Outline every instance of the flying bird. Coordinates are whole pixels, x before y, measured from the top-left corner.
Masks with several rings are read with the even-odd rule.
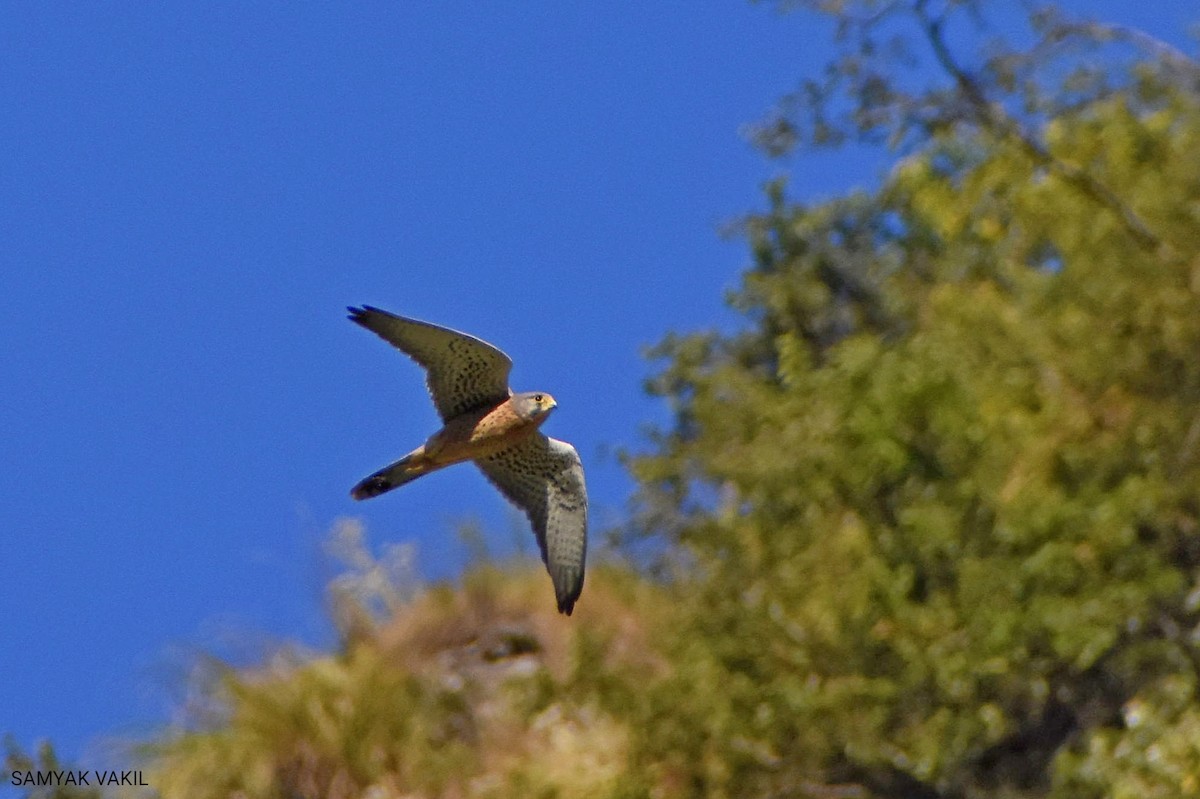
[[[401,350],[426,370],[427,388],[444,425],[421,445],[397,461],[361,480],[350,492],[355,501],[375,497],[429,473],[460,462],[473,461],[496,488],[528,516],[556,593],[558,610],[569,616],[583,588],[586,547],[587,499],[582,463],[574,446],[542,434],[538,429],[558,405],[551,395],[544,392],[514,393],[507,383],[513,360],[500,349],[471,335],[394,314],[369,306],[349,307],[349,319]]]

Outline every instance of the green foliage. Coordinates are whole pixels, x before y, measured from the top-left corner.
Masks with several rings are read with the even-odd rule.
[[[820,794],[850,783],[878,796],[1181,795],[1199,790],[1193,694],[1200,658],[1197,600],[1200,414],[1200,216],[1195,201],[1200,180],[1200,102],[1184,88],[1149,80],[1056,116],[1035,146],[1000,120],[943,132],[898,167],[882,190],[808,208],[789,204],[775,185],[770,211],[744,223],[757,262],[732,301],[754,324],[740,336],[673,336],[657,350],[667,365],[650,387],[677,410],[676,428],[658,435],[656,452],[633,460],[653,528],[678,543],[692,576],[679,584],[684,621],[670,658],[677,669],[662,690],[683,706],[662,705],[643,744],[683,773],[690,795]]]
[[[1148,688],[1123,708],[1122,729],[1102,729],[1090,738],[1087,748],[1064,756],[1060,777],[1060,793],[1065,796],[1111,797],[1115,799],[1144,799],[1200,795],[1200,710],[1196,700],[1194,677],[1178,675],[1167,678]]]

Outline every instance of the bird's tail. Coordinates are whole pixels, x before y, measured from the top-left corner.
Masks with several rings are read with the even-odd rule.
[[[357,483],[351,490],[351,497],[356,500],[363,500],[377,496],[414,480],[438,468],[430,463],[424,456],[424,448],[421,447],[393,463],[379,470]]]

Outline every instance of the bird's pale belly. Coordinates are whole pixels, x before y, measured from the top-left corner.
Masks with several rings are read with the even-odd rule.
[[[520,419],[507,401],[492,409],[487,409],[462,415],[450,421],[440,430],[428,439],[424,447],[424,456],[435,464],[442,465],[485,457],[505,449],[533,433],[540,424]]]

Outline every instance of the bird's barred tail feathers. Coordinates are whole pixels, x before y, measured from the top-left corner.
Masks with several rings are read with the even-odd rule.
[[[363,479],[351,489],[351,497],[356,500],[363,500],[375,497],[417,479],[432,470],[424,460],[419,457],[421,451],[417,450]]]

